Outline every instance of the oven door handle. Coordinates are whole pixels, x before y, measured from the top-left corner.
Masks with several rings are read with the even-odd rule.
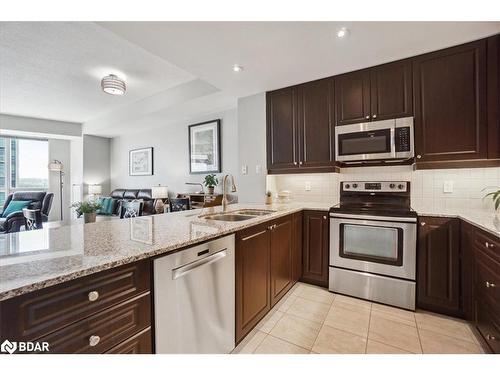
[[[385,216],[363,215],[344,214],[340,213],[330,213],[330,218],[339,218],[354,219],[365,220],[384,221],[399,222],[403,222],[416,223],[417,219],[413,217],[393,217]]]

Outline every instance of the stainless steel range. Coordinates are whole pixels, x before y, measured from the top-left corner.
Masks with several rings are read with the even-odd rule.
[[[349,182],[341,182],[340,204],[330,209],[330,252],[329,287],[331,291],[408,309],[415,310],[416,272],[416,253],[417,215],[410,207],[410,183],[405,181],[359,181]]]

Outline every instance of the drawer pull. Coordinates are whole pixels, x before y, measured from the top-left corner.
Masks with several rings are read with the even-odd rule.
[[[88,293],[88,300],[92,302],[97,300],[99,297],[99,293],[96,291],[92,291]]]
[[[496,284],[488,282],[488,281],[485,282],[486,288],[492,288],[496,287]]]
[[[427,224],[425,222],[421,222],[420,224],[421,226],[425,226]]]
[[[488,340],[496,341],[497,339],[496,337],[489,334],[487,334],[486,337],[487,341]]]
[[[97,345],[100,341],[100,337],[96,335],[92,335],[91,337],[90,335],[89,341],[89,345],[93,347]]]

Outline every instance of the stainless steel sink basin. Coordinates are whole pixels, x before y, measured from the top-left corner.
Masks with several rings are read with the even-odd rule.
[[[212,215],[202,216],[202,218],[210,220],[229,221],[233,222],[238,221],[242,221],[251,219],[257,217],[255,216],[238,214],[234,213],[227,213],[225,214],[216,214]]]
[[[205,215],[199,217],[210,220],[229,221],[242,221],[247,220],[261,216],[268,215],[276,211],[257,209],[241,209],[239,210],[230,212],[213,214]]]
[[[257,216],[261,216],[268,215],[274,212],[276,212],[271,210],[253,209],[242,209],[237,211],[234,213],[245,215]]]

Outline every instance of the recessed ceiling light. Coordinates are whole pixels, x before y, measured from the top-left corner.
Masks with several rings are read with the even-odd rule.
[[[347,36],[348,36],[349,32],[350,31],[346,28],[344,27],[340,29],[337,32],[337,37],[339,38],[343,38]]]
[[[124,95],[126,91],[126,85],[124,81],[115,75],[113,74],[109,74],[108,76],[104,77],[101,81],[101,87],[104,92],[108,94],[115,95]]]
[[[240,72],[244,70],[244,69],[241,65],[235,64],[234,64],[232,68],[233,71],[236,72]]]

